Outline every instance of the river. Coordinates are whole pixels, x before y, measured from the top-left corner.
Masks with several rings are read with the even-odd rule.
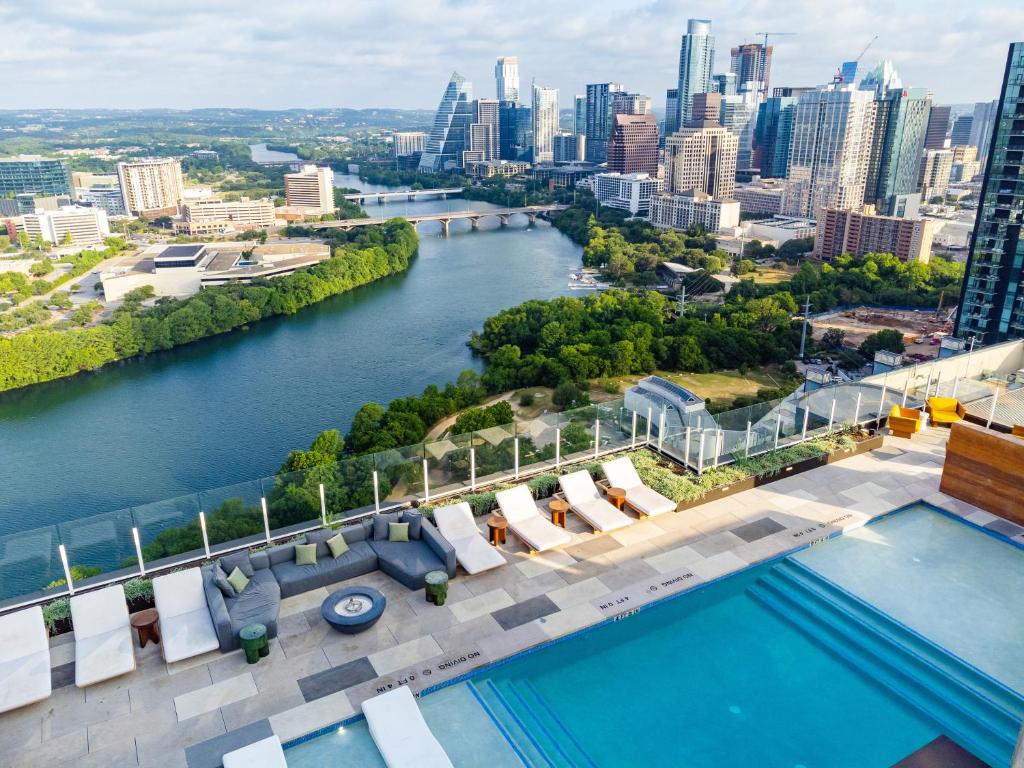
[[[580,248],[544,221],[527,228],[526,217],[515,217],[508,230],[499,231],[497,220],[481,222],[481,231],[472,232],[468,221],[456,221],[448,238],[440,236],[440,224],[420,224],[420,251],[407,272],[333,298],[293,315],[260,322],[247,330],[208,339],[170,351],[114,365],[94,373],[0,395],[0,535],[273,474],[289,450],[307,447],[316,433],[333,427],[346,432],[354,412],[366,401],[384,402],[453,380],[461,370],[480,367],[465,344],[471,332],[499,310],[529,299],[567,295],[568,273],[579,266]],[[498,208],[487,203],[454,199],[366,206],[371,214]],[[353,176],[338,174],[336,186],[376,190]]]

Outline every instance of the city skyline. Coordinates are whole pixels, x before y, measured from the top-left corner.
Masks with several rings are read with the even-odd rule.
[[[777,8],[759,4],[692,5],[670,0],[601,6],[576,2],[560,9],[561,24],[544,22],[546,6],[529,11],[530,3],[513,8],[486,1],[470,7],[443,0],[417,7],[391,2],[368,8],[309,8],[297,3],[278,3],[261,14],[260,3],[222,2],[214,8],[191,0],[166,9],[153,7],[140,20],[134,6],[112,0],[88,8],[41,1],[27,14],[11,2],[0,2],[0,18],[19,28],[0,54],[0,69],[9,85],[6,101],[9,109],[80,108],[199,108],[216,106],[263,109],[347,107],[433,109],[445,78],[456,68],[484,95],[490,95],[497,56],[518,56],[521,82],[535,78],[565,93],[581,93],[587,83],[619,81],[631,91],[650,94],[660,110],[666,89],[676,86],[680,38],[690,18],[710,18],[716,41],[715,73],[728,71],[731,47],[760,40],[761,29],[796,31],[795,36],[773,38],[772,85],[814,86],[827,82],[842,61],[854,59],[876,32],[881,35],[861,61],[864,72],[882,58],[891,58],[906,85],[930,88],[937,103],[968,103],[995,98],[1010,29],[1024,27],[1024,9],[1004,1],[969,11],[952,3],[840,4],[824,18],[805,2]],[[608,56],[625,39],[644,39],[628,56]],[[177,56],[139,58],[138,51],[162,48]],[[884,28],[870,20],[885,17]]]

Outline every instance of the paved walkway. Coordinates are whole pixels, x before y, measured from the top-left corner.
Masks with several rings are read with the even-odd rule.
[[[216,652],[174,665],[163,664],[156,645],[137,650],[139,668],[135,673],[82,690],[74,687],[71,638],[58,638],[53,646],[55,691],[49,700],[0,717],[0,755],[8,766],[216,766],[223,752],[275,732],[285,742],[356,714],[363,699],[403,683],[418,691],[510,655],[778,555],[921,498],[980,523],[1007,523],[938,492],[946,432],[933,430],[908,440],[888,439],[884,448],[680,513],[664,515],[600,537],[587,533],[573,514],[568,515],[574,542],[562,550],[530,557],[512,538],[504,549],[509,565],[474,577],[461,574],[451,582],[447,605],[438,608],[379,572],[353,580],[379,588],[388,599],[387,611],[375,628],[355,636],[339,635],[322,622],[318,608],[329,590],[321,589],[282,601],[279,638],[271,642],[271,655],[250,667],[239,652],[225,655]]]

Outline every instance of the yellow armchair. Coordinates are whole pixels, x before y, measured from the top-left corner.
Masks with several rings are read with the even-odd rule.
[[[905,408],[898,405],[893,405],[887,421],[891,434],[897,437],[910,438],[913,433],[921,431],[921,414],[920,410]]]
[[[964,407],[956,398],[936,397],[930,397],[927,401],[927,405],[926,409],[933,424],[950,424],[964,419],[966,412]]]

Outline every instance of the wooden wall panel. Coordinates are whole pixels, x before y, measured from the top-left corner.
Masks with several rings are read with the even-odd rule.
[[[1024,526],[1024,438],[995,432],[970,423],[959,422],[952,425],[951,434],[946,449],[946,454],[940,486],[942,492]]]

